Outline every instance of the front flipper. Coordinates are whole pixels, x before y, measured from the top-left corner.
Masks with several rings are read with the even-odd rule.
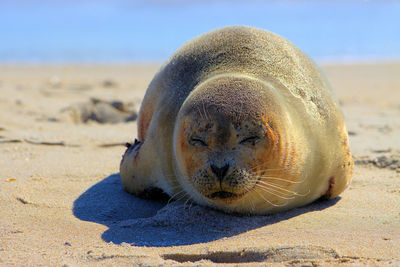
[[[149,157],[145,142],[140,142],[136,138],[134,144],[126,143],[127,149],[122,158],[120,166],[120,174],[123,186],[126,191],[140,197],[144,193],[146,189],[153,187],[156,181],[151,178],[151,169],[152,161],[151,157]]]
[[[122,160],[123,162],[125,155],[128,153],[132,153],[130,152],[135,151],[135,155],[136,157],[138,153],[141,145],[142,145],[142,143],[136,139],[135,139],[134,143],[127,143],[124,145],[128,148],[127,149],[124,154]]]

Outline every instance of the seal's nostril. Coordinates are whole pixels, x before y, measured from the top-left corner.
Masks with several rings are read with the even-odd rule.
[[[210,167],[213,173],[221,180],[225,177],[227,173],[229,168],[229,164],[227,164],[222,167],[218,167],[212,164],[211,163]]]

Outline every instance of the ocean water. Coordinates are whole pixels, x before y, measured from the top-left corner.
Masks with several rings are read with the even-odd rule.
[[[350,61],[389,60],[400,59],[400,1],[265,1],[213,1],[209,0],[183,1],[159,0],[155,1],[100,0],[96,1],[82,0],[58,1],[42,0],[1,0],[0,5],[0,63],[118,63],[141,62],[162,62],[186,41],[204,32],[228,25],[249,25],[269,30],[284,36],[317,61]]]

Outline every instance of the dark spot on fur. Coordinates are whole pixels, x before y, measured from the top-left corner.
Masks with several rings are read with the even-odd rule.
[[[324,198],[329,199],[331,198],[333,187],[335,183],[334,176],[331,176],[329,179],[329,186],[327,191],[324,195]]]

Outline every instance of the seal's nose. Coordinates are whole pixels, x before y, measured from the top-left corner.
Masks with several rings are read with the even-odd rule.
[[[221,182],[224,177],[225,177],[227,173],[229,168],[229,164],[227,164],[221,167],[218,167],[212,164],[211,163],[210,167],[212,171],[217,177]]]

